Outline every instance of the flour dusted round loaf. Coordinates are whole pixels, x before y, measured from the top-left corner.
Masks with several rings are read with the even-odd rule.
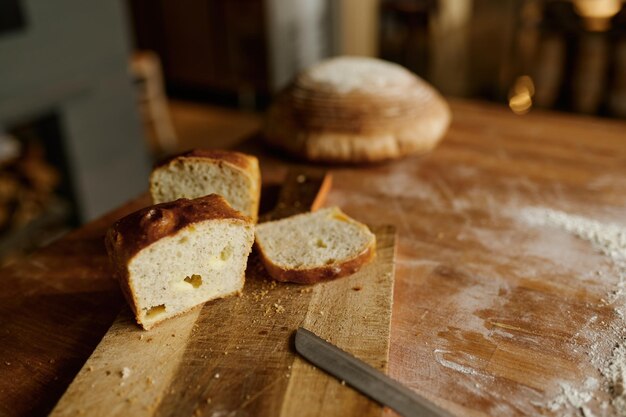
[[[449,124],[451,115],[447,103],[433,87],[401,66],[374,58],[344,56],[324,61],[301,73],[290,86],[278,96],[268,111],[265,136],[268,143],[292,153],[313,161],[358,163],[380,161],[428,151],[435,147],[443,136]]]

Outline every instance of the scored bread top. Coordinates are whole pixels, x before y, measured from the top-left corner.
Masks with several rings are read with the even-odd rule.
[[[304,88],[309,88],[321,91],[326,91],[337,95],[350,93],[358,91],[365,94],[389,95],[393,93],[398,93],[406,94],[406,89],[413,87],[417,78],[413,73],[401,66],[384,60],[355,56],[341,56],[322,61],[299,74],[295,83]]]
[[[178,159],[189,158],[200,158],[226,162],[246,170],[250,169],[253,165],[258,164],[257,157],[234,151],[211,149],[194,149],[189,151],[169,157],[156,165],[155,168],[165,166]]]
[[[428,151],[434,148],[442,138],[451,120],[451,112],[444,98],[428,83],[401,66],[377,59],[361,57],[336,57],[322,62],[304,71],[276,97],[268,110],[264,130],[264,138],[270,144],[296,155],[313,161],[358,163],[380,161]]]
[[[216,194],[212,194],[195,199],[187,199],[183,198],[170,202],[158,204],[141,209],[124,217],[111,226],[106,234],[105,243],[107,250],[116,262],[125,264],[125,260],[129,259],[145,247],[167,236],[172,235],[191,224],[208,220],[228,220],[247,223],[252,223],[251,219],[231,207],[223,197]]]

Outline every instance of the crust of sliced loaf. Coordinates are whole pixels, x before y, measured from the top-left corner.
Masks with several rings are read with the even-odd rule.
[[[258,166],[258,160],[254,156],[235,151],[211,149],[192,149],[192,150],[169,157],[162,161],[156,164],[154,168],[157,168],[168,165],[174,161],[181,158],[196,158],[207,159],[217,161],[223,161],[238,167],[239,168],[247,171],[256,166]]]
[[[305,86],[301,76],[277,97],[269,110],[264,131],[266,141],[271,145],[308,160],[335,163],[358,163],[383,161],[415,154],[423,154],[433,149],[442,139],[450,123],[451,113],[446,101],[434,88],[416,76],[413,85],[400,92],[361,91],[343,92],[328,90],[328,86],[308,82]]]
[[[129,278],[128,266],[133,257],[141,251],[162,238],[174,235],[190,225],[211,220],[217,220],[235,223],[254,224],[250,218],[231,208],[223,197],[212,194],[195,200],[181,199],[147,207],[132,213],[119,220],[107,230],[105,237],[105,245],[113,272],[120,285],[123,294],[133,312],[138,323],[147,330],[151,325],[147,327],[139,321],[137,308],[138,301]],[[160,213],[159,217],[149,215],[155,212]],[[245,279],[245,272],[241,278],[243,283]]]
[[[213,194],[192,200],[183,198],[170,202],[162,203],[146,207],[130,214],[117,221],[107,231],[105,238],[105,245],[110,256],[115,258],[115,263],[122,265],[142,249],[162,238],[176,233],[191,224],[208,220],[227,220],[248,223],[252,223],[251,219],[238,211],[232,208],[222,196]]]
[[[356,272],[375,258],[376,252],[376,241],[375,237],[370,244],[358,255],[350,259],[328,265],[312,268],[293,269],[284,267],[273,262],[267,256],[262,246],[256,239],[255,246],[260,256],[262,262],[270,276],[277,281],[286,282],[291,282],[301,284],[312,284],[324,281],[328,281],[350,275]]]
[[[153,187],[153,176],[158,170],[180,162],[192,162],[196,161],[200,162],[209,161],[220,164],[225,164],[235,169],[240,171],[250,178],[250,182],[251,186],[249,192],[252,197],[252,201],[249,210],[250,213],[254,213],[253,220],[256,223],[258,216],[258,211],[260,202],[261,180],[258,160],[255,156],[233,151],[201,149],[196,149],[177,155],[171,157],[157,164],[152,171],[150,178],[150,192],[152,196],[156,193]]]

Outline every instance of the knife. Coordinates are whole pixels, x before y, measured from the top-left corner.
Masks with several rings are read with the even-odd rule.
[[[406,417],[454,417],[450,413],[440,408],[433,403],[417,394],[403,385],[362,361],[324,340],[309,330],[300,327],[296,332],[295,339],[296,351],[310,362],[339,379],[343,381],[380,404],[390,407],[400,414]]]

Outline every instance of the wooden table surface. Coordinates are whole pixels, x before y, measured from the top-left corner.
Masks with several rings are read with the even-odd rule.
[[[371,224],[393,224],[399,229],[389,374],[458,415],[617,415],[604,365],[610,362],[614,347],[622,343],[626,323],[618,311],[625,304],[617,287],[620,271],[609,258],[588,242],[561,228],[528,223],[529,213],[545,213],[554,210],[564,216],[577,215],[601,225],[614,223],[626,229],[626,123],[539,112],[517,117],[501,106],[454,100],[452,125],[442,144],[433,153],[375,167],[333,167],[334,184],[326,205],[339,205],[353,217]],[[123,301],[107,266],[102,239],[103,232],[113,220],[143,204],[139,199],[72,233],[27,259],[0,270],[0,416],[40,415],[49,412],[111,324]],[[241,147],[260,154],[265,184],[277,184],[290,164],[250,141]]]

